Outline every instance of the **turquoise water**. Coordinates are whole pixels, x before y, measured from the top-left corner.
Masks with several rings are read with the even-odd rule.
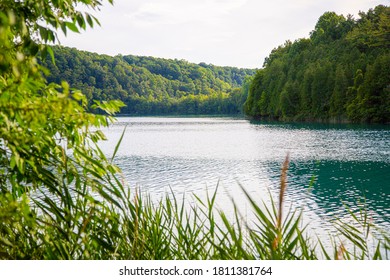
[[[252,122],[244,119],[228,118],[163,118],[147,117],[143,118],[121,117],[116,124],[104,131],[110,141],[103,143],[103,148],[108,154],[112,153],[117,142],[125,127],[126,131],[123,141],[116,158],[116,162],[122,169],[129,187],[136,187],[154,197],[158,198],[171,191],[180,196],[184,194],[190,199],[192,192],[204,197],[207,191],[213,191],[218,184],[217,207],[228,212],[231,208],[231,198],[236,202],[244,216],[250,219],[250,211],[239,185],[243,186],[255,199],[269,202],[269,194],[277,198],[280,176],[280,167],[288,152],[291,160],[288,176],[288,186],[286,198],[286,207],[298,207],[303,210],[305,219],[315,231],[325,232],[333,229],[330,225],[335,218],[346,217],[345,203],[354,210],[364,202],[369,212],[369,216],[380,228],[390,231],[390,126],[294,124]]]

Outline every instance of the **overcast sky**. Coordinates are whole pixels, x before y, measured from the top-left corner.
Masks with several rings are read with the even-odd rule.
[[[373,0],[114,0],[114,7],[106,3],[99,12],[92,13],[101,21],[101,27],[97,26],[79,34],[68,34],[68,37],[60,36],[60,44],[103,54],[115,55],[120,54],[128,54],[182,59],[197,63],[204,62],[222,66],[232,66],[250,68],[260,68],[272,49],[282,44],[287,40],[293,41],[299,38],[308,37],[320,16],[327,11],[333,11],[344,15],[351,14],[357,17],[359,11],[365,11],[379,4],[389,5],[390,0],[377,1]]]

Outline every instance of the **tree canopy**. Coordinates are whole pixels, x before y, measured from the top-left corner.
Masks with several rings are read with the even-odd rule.
[[[223,67],[202,63],[198,64],[190,63],[184,60],[172,59],[166,59],[128,55],[107,56],[78,50],[74,48],[58,47],[53,47],[56,59],[55,65],[49,57],[41,63],[51,71],[47,81],[59,83],[63,80],[68,81],[71,86],[82,90],[86,94],[88,101],[118,99],[123,101],[127,106],[121,109],[121,113],[137,115],[164,114],[233,114],[242,112],[243,104],[246,98],[239,89],[243,84],[246,76],[252,76],[256,70],[248,69],[241,69],[233,67]]]
[[[108,185],[112,191],[116,186],[114,178],[118,168],[105,157],[97,145],[98,141],[105,138],[99,127],[108,125],[113,119],[112,115],[123,105],[120,101],[98,102],[90,106],[105,111],[105,115],[92,114],[88,110],[86,97],[81,91],[72,89],[67,82],[49,83],[43,75],[49,72],[37,63],[37,56],[40,52],[45,57],[48,53],[54,61],[53,51],[47,44],[57,42],[57,32],[75,32],[98,23],[97,19],[82,9],[82,5],[94,9],[102,5],[101,1],[91,0],[29,0],[21,1],[1,0],[0,5],[0,245],[0,258],[72,258],[82,251],[88,255],[87,242],[110,242],[102,232],[90,233],[86,239],[81,238],[91,225],[86,223],[87,216],[81,210],[92,212],[101,220],[107,208],[104,203]],[[74,246],[69,244],[71,239],[75,240]],[[95,193],[99,198],[91,196],[91,192]]]
[[[379,122],[386,123],[390,122],[390,7],[380,5],[366,12],[359,12],[360,18],[354,19],[350,14],[346,17],[332,12],[327,12],[320,17],[309,38],[296,40],[295,42],[288,41],[283,45],[275,48],[265,60],[264,67],[257,72],[251,85],[245,107],[245,111],[248,115],[256,117],[269,117],[284,120],[308,120],[370,122]]]

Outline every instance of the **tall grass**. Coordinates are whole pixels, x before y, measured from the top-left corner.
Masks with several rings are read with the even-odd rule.
[[[71,186],[64,182],[55,193],[43,192],[32,195],[28,193],[17,199],[10,195],[0,195],[0,259],[132,259],[159,260],[268,259],[300,260],[331,259],[389,259],[390,239],[388,233],[382,232],[377,235],[373,234],[375,227],[364,209],[357,212],[348,209],[353,224],[338,219],[334,225],[340,234],[332,238],[333,248],[327,249],[322,240],[314,237],[302,223],[302,210],[283,211],[285,193],[288,186],[287,177],[289,160],[287,156],[281,170],[279,201],[275,202],[271,197],[271,205],[255,199],[242,186],[241,188],[253,211],[254,221],[248,221],[241,216],[239,208],[232,198],[233,217],[229,219],[226,213],[216,208],[218,188],[212,193],[208,193],[205,199],[195,196],[195,203],[188,204],[184,198],[179,200],[172,192],[159,201],[153,201],[147,196],[131,190],[115,172],[107,173],[101,178],[106,183],[105,187],[91,188],[88,182],[76,181]]]

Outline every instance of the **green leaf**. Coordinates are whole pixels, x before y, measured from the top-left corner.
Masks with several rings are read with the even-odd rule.
[[[76,23],[70,22],[64,22],[66,23],[66,27],[70,29],[70,30],[74,32],[79,33],[79,31],[76,25],[74,24]]]
[[[92,26],[93,28],[93,24],[94,26],[93,20],[90,14],[86,13],[86,18],[87,22],[91,28]]]
[[[86,28],[86,23],[84,18],[82,14],[81,13],[77,15],[76,18],[78,24],[81,28],[85,30]]]
[[[66,22],[62,22],[61,21],[60,26],[65,36],[67,35],[67,33]]]
[[[51,46],[46,45],[48,46],[45,47],[48,53],[49,53],[53,64],[55,65],[55,59],[53,49],[52,50]]]
[[[116,155],[121,143],[125,133],[127,126],[126,124],[125,128],[124,128],[120,138],[115,147],[111,160],[112,163]]]

